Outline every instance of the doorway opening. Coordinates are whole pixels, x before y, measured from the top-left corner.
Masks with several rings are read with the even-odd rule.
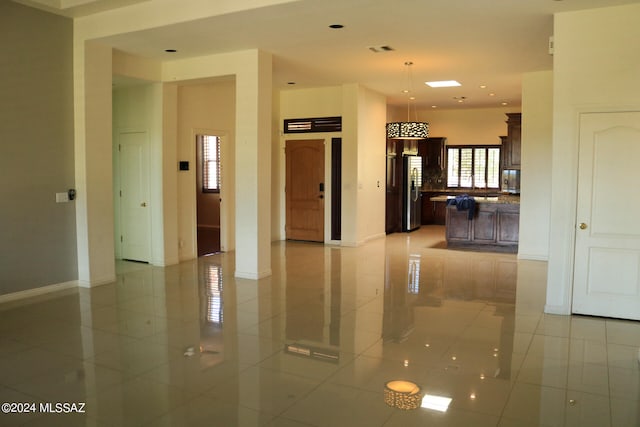
[[[197,223],[197,253],[198,257],[221,252],[220,235],[220,206],[221,200],[220,196],[221,184],[221,158],[220,154],[221,136],[212,134],[196,134],[196,201]]]

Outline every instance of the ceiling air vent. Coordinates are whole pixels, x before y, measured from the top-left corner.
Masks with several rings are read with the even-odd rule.
[[[310,118],[296,119],[290,119],[284,120],[284,133],[305,133],[328,132],[341,132],[341,116],[337,117]]]
[[[375,53],[386,52],[394,51],[395,49],[390,46],[386,45],[382,45],[384,46],[372,46],[368,48],[371,51]]]

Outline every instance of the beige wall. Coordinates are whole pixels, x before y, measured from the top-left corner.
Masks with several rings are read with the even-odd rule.
[[[0,50],[2,54],[0,60],[0,178],[3,184],[0,193],[2,204],[0,211],[0,295],[30,291],[43,286],[77,286],[76,202],[56,203],[56,193],[63,193],[76,186],[74,177],[72,39],[73,25],[71,20],[8,1],[1,1],[0,6]]]
[[[636,41],[640,39],[640,4],[572,12],[560,13],[555,16],[554,36],[555,44],[554,59],[553,106],[552,187],[550,227],[550,241],[546,312],[562,314],[570,314],[571,302],[576,213],[578,141],[578,121],[580,113],[628,110],[640,111],[640,58]]]
[[[417,115],[420,121],[427,121],[430,127],[429,134],[433,137],[447,137],[447,145],[498,145],[502,142],[499,137],[507,134],[506,113],[521,112],[520,107],[497,107],[493,108],[438,109],[432,109],[418,110]],[[391,120],[406,120],[398,109],[390,109],[389,115]]]

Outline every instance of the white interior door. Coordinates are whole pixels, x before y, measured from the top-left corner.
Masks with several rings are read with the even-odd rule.
[[[572,312],[582,314],[631,319],[640,319],[640,223],[638,219],[640,211],[640,199],[637,186],[640,182],[640,112],[582,113],[580,123],[577,220]]]
[[[150,233],[149,180],[149,152],[146,132],[128,132],[119,134],[120,195],[121,217],[121,249],[122,259],[149,262],[151,249]]]

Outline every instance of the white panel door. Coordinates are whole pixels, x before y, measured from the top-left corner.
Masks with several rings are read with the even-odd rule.
[[[121,253],[123,259],[150,262],[150,218],[149,195],[149,152],[146,132],[130,132],[119,134],[119,149],[121,213]]]
[[[582,314],[640,320],[640,201],[638,185],[640,185],[640,112],[582,113],[580,121],[578,188],[574,281],[572,312]]]

